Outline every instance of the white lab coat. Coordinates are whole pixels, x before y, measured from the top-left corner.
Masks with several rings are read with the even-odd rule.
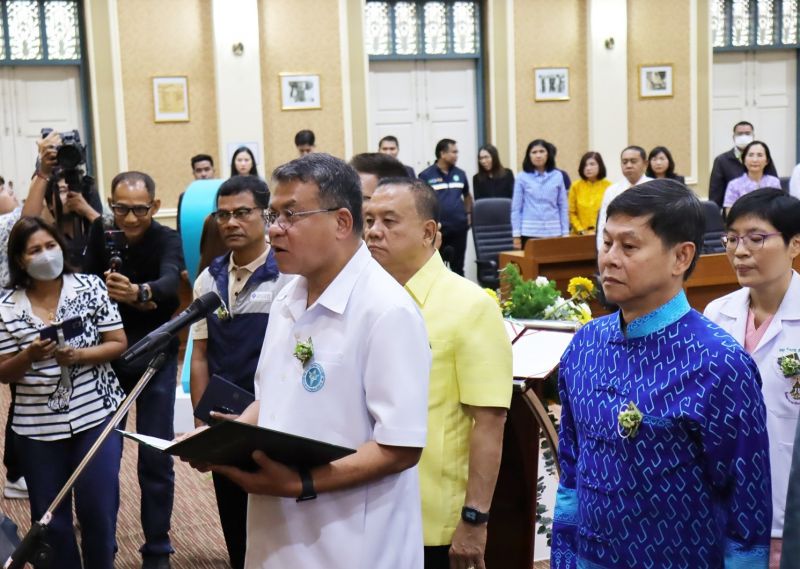
[[[762,378],[762,390],[767,410],[767,426],[769,438],[773,510],[772,537],[781,538],[783,531],[784,517],[795,430],[800,412],[800,403],[794,402],[786,395],[794,383],[783,375],[778,364],[778,358],[788,349],[800,350],[800,275],[793,271],[792,280],[779,308],[757,346],[751,355],[757,364]],[[705,315],[724,329],[743,345],[745,337],[750,301],[748,288],[743,288],[711,302],[705,309]]]

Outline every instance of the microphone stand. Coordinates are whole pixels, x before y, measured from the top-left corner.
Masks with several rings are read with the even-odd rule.
[[[133,389],[120,405],[95,442],[49,506],[39,521],[34,522],[19,545],[5,562],[3,569],[23,569],[26,563],[33,563],[37,569],[45,569],[51,565],[53,550],[45,541],[45,534],[54,512],[68,495],[78,478],[110,434],[116,427],[146,386],[155,373],[159,370],[166,360],[166,355],[160,350],[151,360],[146,370]]]

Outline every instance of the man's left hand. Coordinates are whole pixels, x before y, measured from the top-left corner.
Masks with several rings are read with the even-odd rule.
[[[113,300],[130,304],[136,304],[138,300],[138,285],[132,284],[127,277],[119,273],[107,271],[105,274],[107,287],[109,295]]]
[[[452,540],[452,544],[449,553],[451,569],[485,569],[484,557],[487,537],[487,524],[475,525],[469,524],[461,520],[455,531]]]
[[[238,485],[249,494],[254,494],[293,498],[299,497],[302,492],[302,485],[299,474],[294,470],[269,458],[262,451],[255,451],[252,456],[258,467],[257,471],[249,472],[230,466],[212,466],[210,470],[224,475]]]

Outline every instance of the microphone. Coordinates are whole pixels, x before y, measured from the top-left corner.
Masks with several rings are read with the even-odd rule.
[[[166,345],[173,336],[181,329],[203,318],[222,304],[222,298],[215,292],[210,292],[201,296],[191,303],[188,308],[172,319],[151,332],[122,354],[123,361],[130,363],[145,354]]]

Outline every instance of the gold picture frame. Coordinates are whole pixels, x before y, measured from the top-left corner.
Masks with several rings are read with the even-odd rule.
[[[313,73],[303,73],[283,72],[279,74],[281,89],[281,110],[298,110],[321,109],[321,96],[320,75]]]
[[[665,64],[653,64],[639,65],[639,98],[669,98],[674,96],[673,81],[673,66],[670,62]]]
[[[538,102],[555,101],[570,101],[569,67],[563,67],[546,67],[534,68],[534,100]]]
[[[189,122],[188,76],[160,76],[152,78],[154,103],[154,119],[155,123],[174,122]]]

